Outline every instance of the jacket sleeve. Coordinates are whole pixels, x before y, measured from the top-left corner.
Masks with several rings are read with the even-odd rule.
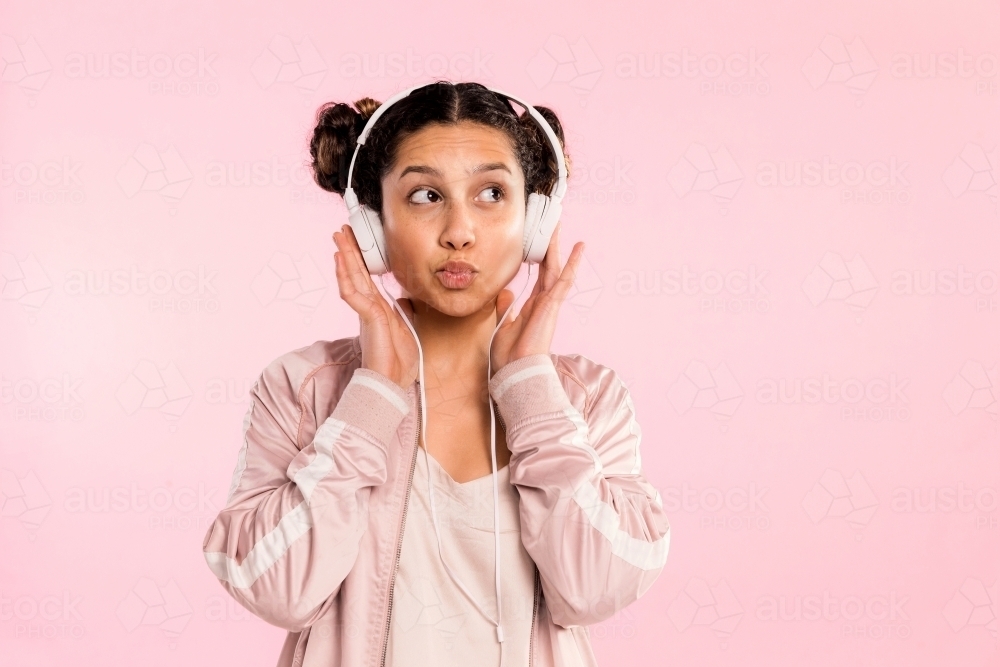
[[[299,631],[315,622],[333,602],[359,551],[359,541],[367,528],[370,487],[384,483],[387,476],[387,445],[410,408],[406,392],[382,374],[358,367],[330,417],[319,426],[311,443],[298,449],[297,435],[303,409],[312,409],[299,403],[299,385],[279,358],[265,369],[250,393],[251,404],[243,422],[243,440],[226,503],[204,536],[203,550],[208,566],[231,596],[264,621],[291,631]]]
[[[570,401],[549,354],[536,354],[510,362],[499,370],[490,381],[489,388],[506,426],[507,447],[511,452],[510,479],[520,493],[521,542],[538,567],[546,603],[553,621],[564,627],[593,624],[608,618],[643,595],[652,585],[665,565],[669,546],[670,529],[659,492],[642,476],[639,447],[641,434],[628,390],[613,371],[588,360],[599,380],[587,399],[586,420]]]

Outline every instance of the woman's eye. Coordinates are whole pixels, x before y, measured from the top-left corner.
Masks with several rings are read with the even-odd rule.
[[[439,195],[431,190],[423,188],[412,193],[410,197],[410,202],[419,204],[424,203],[434,203],[440,199]]]
[[[426,188],[422,188],[413,192],[408,200],[412,203],[419,204],[435,203],[441,200],[441,196],[432,190]],[[485,201],[496,202],[502,200],[505,194],[503,188],[496,186],[490,186],[481,191],[479,199],[485,197]]]
[[[485,193],[489,193],[487,201],[499,201],[503,198],[504,194],[503,189],[497,186],[491,186],[484,189],[480,194]],[[495,199],[488,198],[495,196]]]

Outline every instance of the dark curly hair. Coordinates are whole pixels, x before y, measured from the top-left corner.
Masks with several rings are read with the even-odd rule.
[[[464,121],[470,121],[503,131],[507,136],[525,177],[525,197],[534,192],[549,194],[557,179],[557,163],[546,135],[525,110],[520,116],[508,99],[475,82],[452,83],[447,81],[437,81],[413,92],[390,107],[378,120],[356,160],[353,175],[353,186],[360,202],[382,214],[381,179],[394,168],[397,148],[404,139],[430,124],[452,125]],[[311,165],[315,182],[325,190],[343,195],[347,187],[348,168],[360,134],[369,119],[382,103],[366,96],[354,102],[353,108],[345,103],[329,102],[322,105],[316,113],[316,124],[310,144]],[[532,105],[549,123],[563,146],[565,160],[569,169],[562,126],[556,114],[547,107]]]

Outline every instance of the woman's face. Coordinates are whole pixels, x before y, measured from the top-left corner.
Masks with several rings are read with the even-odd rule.
[[[411,299],[420,300],[441,313],[460,318],[482,309],[492,309],[497,294],[516,276],[521,263],[525,212],[524,175],[503,131],[466,121],[453,125],[432,124],[406,138],[399,146],[394,167],[382,181],[383,213],[391,272]]]

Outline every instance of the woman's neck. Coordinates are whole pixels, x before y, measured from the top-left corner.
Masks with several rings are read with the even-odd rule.
[[[422,302],[410,299],[414,306],[414,328],[419,338],[424,357],[425,371],[430,367],[440,379],[450,376],[462,379],[480,377],[485,381],[487,369],[487,354],[491,337],[496,326],[498,316],[495,309],[495,305],[462,317],[454,317],[438,311]]]

